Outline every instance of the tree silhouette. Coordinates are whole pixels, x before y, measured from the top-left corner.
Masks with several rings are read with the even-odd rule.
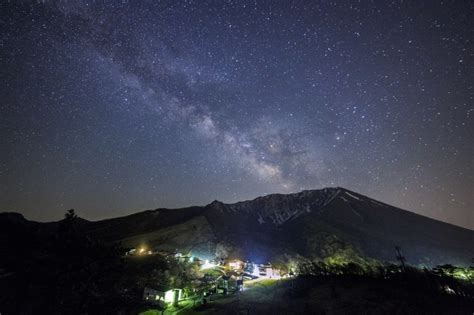
[[[65,213],[64,218],[60,223],[58,230],[57,236],[66,240],[71,239],[74,235],[76,231],[76,225],[78,216],[76,214],[74,209],[70,209]]]
[[[397,246],[395,247],[397,254],[397,256],[396,257],[398,261],[400,261],[402,267],[402,271],[405,272],[406,272],[406,268],[405,264],[406,258],[402,255],[401,250],[399,246]]]

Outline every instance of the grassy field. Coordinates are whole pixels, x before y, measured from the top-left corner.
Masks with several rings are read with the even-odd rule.
[[[422,290],[411,283],[384,281],[362,277],[332,277],[314,278],[276,280],[250,281],[246,283],[244,291],[236,294],[222,297],[217,297],[206,304],[184,310],[178,314],[194,315],[203,314],[342,314],[467,314],[472,315],[474,311],[474,299]]]

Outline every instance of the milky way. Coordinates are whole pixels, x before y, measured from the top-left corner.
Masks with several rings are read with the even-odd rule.
[[[40,220],[59,219],[66,209],[73,208],[84,218],[97,219],[156,208],[206,204],[215,199],[232,202],[270,193],[286,193],[329,186],[341,186],[397,206],[448,222],[474,229],[474,175],[473,168],[474,142],[473,5],[462,1],[437,3],[433,1],[365,3],[301,1],[214,1],[127,1],[1,2],[1,26],[1,105],[0,211],[20,211],[28,218]]]

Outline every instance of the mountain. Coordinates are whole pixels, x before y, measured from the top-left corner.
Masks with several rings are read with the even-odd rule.
[[[91,237],[108,242],[119,242],[126,247],[144,246],[166,251],[190,252],[201,257],[212,257],[215,253],[225,251],[229,256],[261,262],[287,256],[312,258],[322,258],[342,252],[346,255],[353,255],[386,261],[395,261],[395,246],[400,246],[409,264],[430,266],[448,263],[459,265],[468,265],[474,256],[474,231],[438,221],[388,205],[343,188],[326,188],[319,190],[307,190],[292,194],[274,194],[247,201],[230,204],[215,201],[204,207],[191,207],[179,209],[164,209],[150,210],[122,217],[92,222],[80,220],[80,228]],[[0,228],[7,227],[0,233],[4,241],[14,240],[18,233],[44,233],[53,231],[57,223],[40,223],[28,221],[18,214],[4,213],[0,215]]]

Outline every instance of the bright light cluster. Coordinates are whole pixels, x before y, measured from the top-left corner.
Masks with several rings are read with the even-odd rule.
[[[216,267],[216,264],[212,263],[208,260],[207,259],[205,260],[203,265],[201,265],[201,269],[210,269]]]

